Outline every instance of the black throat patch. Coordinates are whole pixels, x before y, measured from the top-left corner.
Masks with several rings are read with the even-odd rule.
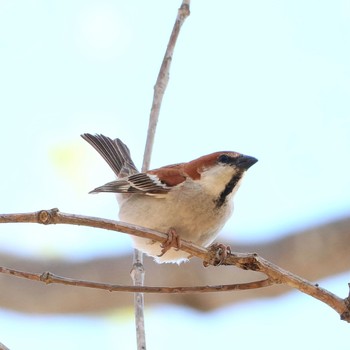
[[[224,189],[220,194],[218,198],[215,200],[216,208],[220,208],[223,204],[225,204],[227,196],[230,194],[235,187],[242,176],[242,173],[240,172],[236,174],[231,178],[231,179],[226,185]]]

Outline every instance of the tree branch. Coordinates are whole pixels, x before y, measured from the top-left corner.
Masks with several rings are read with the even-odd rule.
[[[223,265],[232,265],[245,270],[259,271],[268,277],[266,280],[254,282],[260,288],[260,283],[275,284],[285,284],[317,299],[323,302],[332,308],[340,315],[342,320],[350,322],[350,301],[349,297],[342,299],[334,294],[310,282],[283,269],[255,254],[247,253],[231,253],[223,261]],[[140,237],[151,239],[163,243],[167,238],[167,234],[152,230],[116,221],[71,214],[62,213],[57,209],[51,209],[31,213],[11,214],[0,214],[0,223],[22,223],[26,222],[46,224],[63,224],[80,225],[99,228],[126,233]],[[201,259],[208,264],[215,264],[216,252],[207,249],[186,241],[182,239],[181,249]],[[3,268],[0,272],[15,275],[17,273],[9,273],[10,269]],[[240,287],[235,286],[233,290],[237,290]],[[76,285],[74,281],[70,285]],[[156,288],[154,287],[142,287],[145,288]],[[167,287],[155,287],[158,288],[169,288]],[[197,291],[188,291],[185,292],[199,292]],[[58,280],[62,280],[58,276]]]
[[[163,97],[168,83],[169,77],[170,66],[177,39],[182,25],[190,13],[189,7],[190,3],[190,0],[183,0],[179,10],[168,44],[160,69],[154,89],[154,93],[151,110],[143,160],[142,169],[143,172],[147,171],[149,168],[154,141],[156,129],[159,117],[160,109]],[[141,293],[134,293],[135,316],[136,324],[138,349],[145,349],[146,345],[144,325],[144,315],[143,311],[144,307],[144,299]],[[133,265],[131,272],[131,276],[133,280],[134,286],[143,286],[145,273],[143,265],[143,253],[136,249],[134,250]]]
[[[233,291],[254,289],[266,287],[275,283],[269,279],[245,283],[231,284],[223,285],[183,287],[184,286],[176,287],[167,287],[163,286],[161,287],[139,286],[127,286],[105,283],[101,283],[69,278],[56,275],[50,272],[38,273],[31,273],[0,266],[0,273],[30,280],[42,282],[46,284],[60,284],[105,290],[111,292],[151,293],[164,294],[164,293],[181,294],[200,293]]]
[[[149,123],[146,143],[143,160],[142,171],[145,171],[149,169],[152,150],[154,142],[155,133],[161,105],[168,82],[171,63],[175,47],[180,30],[185,20],[190,14],[190,0],[183,0],[183,1],[178,11],[177,17],[171,34],[166,50],[154,88],[154,92]]]

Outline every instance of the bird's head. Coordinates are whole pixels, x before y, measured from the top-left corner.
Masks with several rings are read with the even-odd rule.
[[[185,171],[202,186],[203,190],[208,192],[215,196],[218,206],[220,206],[226,202],[237,190],[244,175],[247,170],[258,161],[256,158],[236,152],[225,152],[217,152],[198,158],[186,164]]]

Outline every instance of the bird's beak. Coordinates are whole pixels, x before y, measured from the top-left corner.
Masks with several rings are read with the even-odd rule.
[[[235,165],[238,167],[243,169],[246,170],[248,169],[258,161],[257,159],[251,156],[244,155],[240,155],[242,156],[238,157]]]

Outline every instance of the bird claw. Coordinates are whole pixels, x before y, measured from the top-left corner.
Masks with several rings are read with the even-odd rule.
[[[226,259],[231,253],[231,249],[230,246],[222,244],[223,243],[215,243],[210,246],[209,246],[208,250],[212,253],[212,257],[213,258],[208,261],[203,261],[203,263],[204,267],[208,267],[209,265],[218,266],[222,265]]]
[[[161,254],[157,255],[158,257],[162,257],[166,252],[172,248],[174,248],[176,251],[180,249],[181,247],[181,243],[180,236],[179,236],[174,228],[170,228],[167,233],[169,235],[168,236],[165,242],[161,244],[161,249],[162,247]]]

